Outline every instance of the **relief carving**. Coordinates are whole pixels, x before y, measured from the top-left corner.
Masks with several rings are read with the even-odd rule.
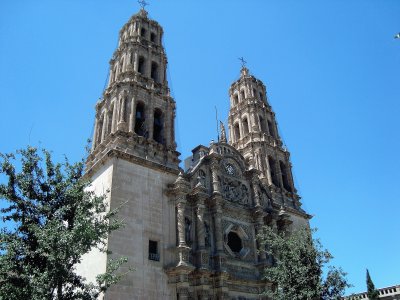
[[[244,205],[248,205],[250,204],[250,200],[249,193],[247,186],[236,180],[230,180],[226,178],[222,177],[221,180],[221,191],[224,198],[232,202],[237,203]]]

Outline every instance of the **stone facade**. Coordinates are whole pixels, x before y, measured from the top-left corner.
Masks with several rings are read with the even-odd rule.
[[[258,246],[256,236],[260,227],[267,225],[278,231],[289,231],[296,227],[307,226],[310,216],[303,211],[292,178],[289,152],[282,146],[273,111],[268,103],[266,89],[263,83],[250,74],[248,68],[242,68],[240,78],[230,87],[229,139],[221,122],[221,140],[206,146],[200,145],[193,149],[193,156],[186,161],[186,170],[180,169],[174,134],[175,102],[170,95],[166,75],[167,59],[161,43],[163,31],[158,23],[148,18],[146,11],[142,9],[125,24],[120,32],[119,46],[110,62],[110,80],[102,98],[96,105],[96,120],[92,151],[87,161],[87,174],[92,178],[94,190],[98,193],[109,191],[107,200],[111,209],[120,208],[119,216],[127,225],[109,236],[107,248],[113,253],[109,255],[93,251],[84,257],[78,271],[90,280],[105,270],[108,256],[125,256],[136,270],[126,276],[106,293],[107,299],[262,299],[261,292],[271,285],[262,278],[262,270],[270,265],[271,260]]]

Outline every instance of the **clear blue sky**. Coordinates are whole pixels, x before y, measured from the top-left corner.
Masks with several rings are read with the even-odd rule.
[[[177,105],[177,143],[184,159],[197,144],[208,144],[211,139],[216,138],[214,105],[218,108],[221,120],[226,121],[228,110],[228,87],[239,75],[240,65],[237,57],[244,56],[252,73],[266,84],[271,105],[276,113],[281,135],[292,154],[293,170],[304,209],[315,216],[311,221],[323,243],[335,256],[334,264],[344,267],[353,286],[348,292],[365,291],[365,268],[369,268],[376,286],[381,287],[400,283],[400,176],[399,103],[400,41],[392,38],[400,29],[400,1],[341,0],[333,1],[238,1],[154,1],[148,6],[149,15],[165,28],[164,42],[169,60],[169,84]],[[108,70],[108,63],[116,46],[119,29],[139,9],[135,0],[45,0],[31,1],[2,0],[0,4],[0,73],[1,129],[0,152],[9,152],[29,144],[40,145],[52,150],[57,159],[65,154],[75,161],[83,156],[86,139],[92,135],[95,103],[102,93]]]

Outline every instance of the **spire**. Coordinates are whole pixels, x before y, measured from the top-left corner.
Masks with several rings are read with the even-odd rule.
[[[226,135],[225,127],[222,121],[220,121],[220,128],[221,136],[220,141],[225,143],[227,142]]]

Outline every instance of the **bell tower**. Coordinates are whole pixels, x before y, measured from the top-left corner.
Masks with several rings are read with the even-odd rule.
[[[228,123],[230,136],[230,144],[238,150],[243,156],[250,167],[259,170],[261,179],[272,191],[293,202],[293,206],[299,207],[299,196],[297,196],[292,177],[290,158],[290,153],[284,148],[279,133],[274,113],[268,101],[266,88],[263,82],[251,75],[248,69],[243,65],[241,71],[240,78],[232,84],[229,90],[230,102],[230,107],[228,119]]]
[[[157,22],[149,18],[147,11],[142,8],[138,13],[132,16],[119,32],[119,43],[110,61],[109,81],[101,99],[96,104],[95,127],[91,152],[87,160],[86,175],[91,178],[94,194],[107,194],[107,200],[110,210],[118,209],[118,219],[123,220],[126,226],[109,234],[106,253],[93,251],[84,257],[78,269],[81,275],[94,282],[97,275],[105,272],[109,259],[123,257],[128,258],[128,265],[136,269],[110,288],[105,295],[105,299],[173,299],[176,294],[176,287],[170,285],[164,269],[175,261],[176,252],[170,250],[176,246],[176,228],[175,205],[166,193],[168,186],[176,181],[179,173],[179,154],[176,150],[174,124],[176,107],[174,99],[171,97],[166,76],[167,58],[162,43],[163,29]]]
[[[156,21],[149,19],[147,11],[142,9],[137,13],[120,29],[118,46],[110,62],[109,81],[103,96],[96,105],[96,114],[95,127],[92,146],[92,152],[88,160],[88,169],[102,158],[105,150],[113,149],[134,156],[139,161],[158,164],[168,168],[177,169],[179,163],[174,134],[175,102],[170,93],[166,77],[167,59],[162,43],[163,29]]]

